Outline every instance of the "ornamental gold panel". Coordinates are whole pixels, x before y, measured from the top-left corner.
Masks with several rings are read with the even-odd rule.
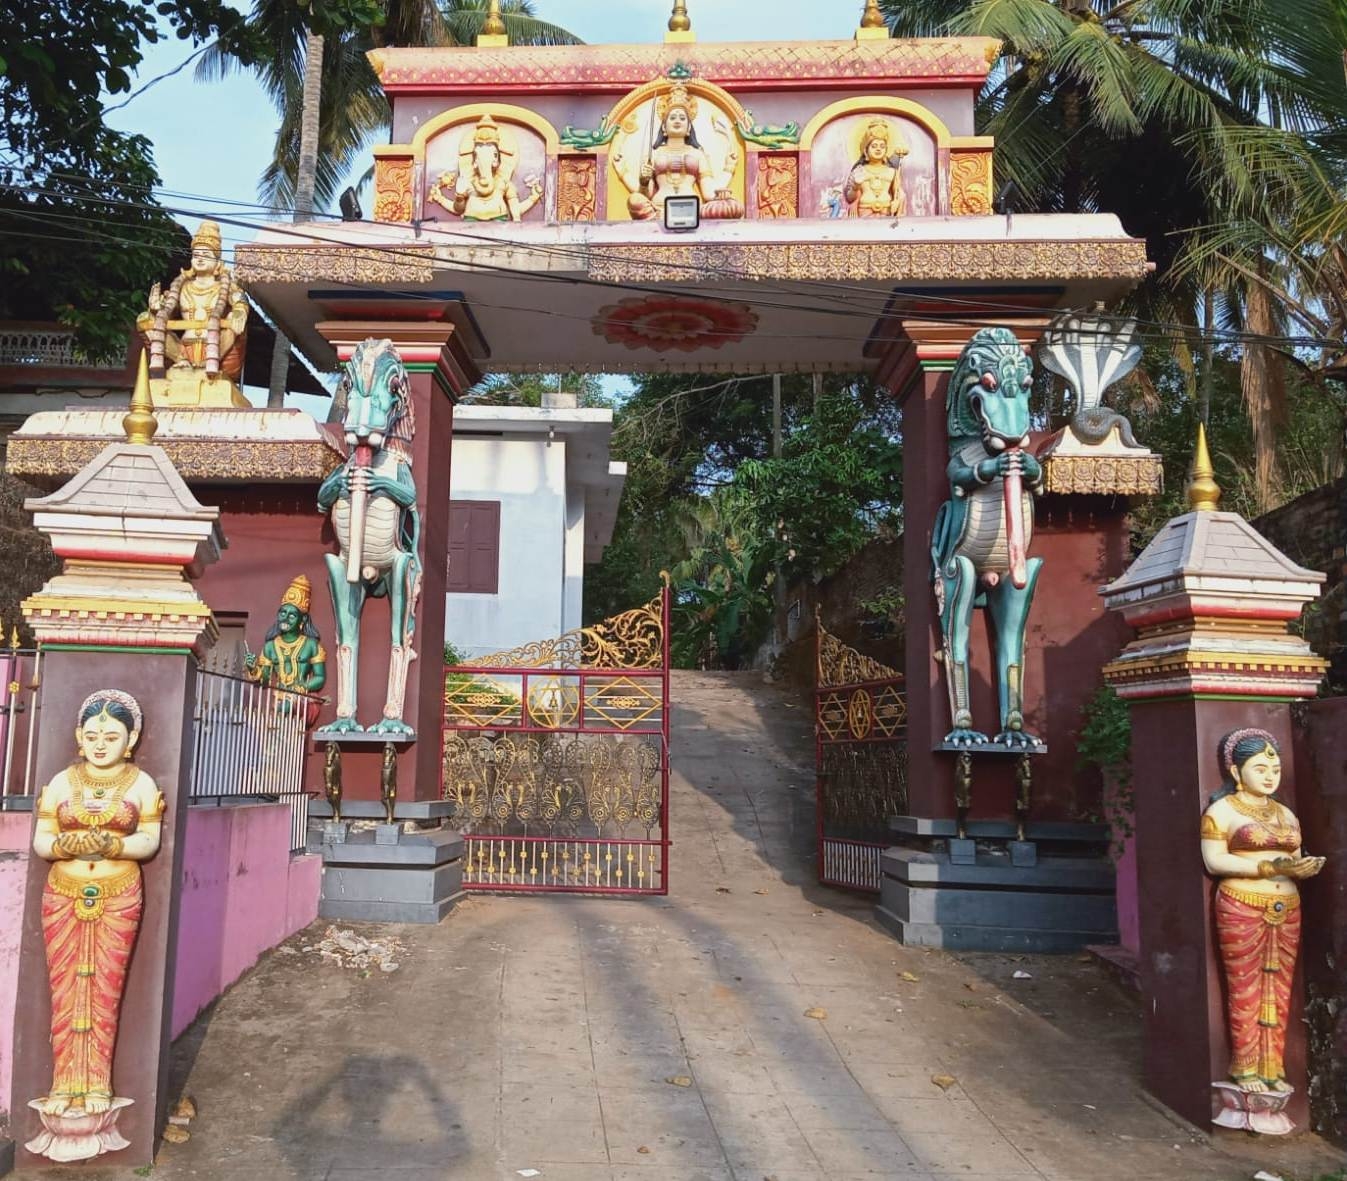
[[[636,837],[650,838],[663,823],[661,739],[611,735],[515,734],[467,734],[448,732],[444,744],[444,798],[452,805],[451,822],[464,833],[581,838],[588,836],[613,840]]]
[[[951,212],[956,216],[985,216],[993,213],[993,154],[991,150],[954,152],[951,157]]]
[[[900,671],[869,658],[825,630],[820,622],[818,626],[819,640],[817,664],[817,684],[820,688],[896,679],[902,679]]]
[[[1142,496],[1159,495],[1163,490],[1163,467],[1161,457],[1152,453],[1138,456],[1050,455],[1043,460],[1044,488],[1046,493],[1069,494]]]
[[[643,606],[620,614],[595,625],[568,632],[555,639],[538,641],[476,659],[472,662],[479,667],[501,668],[660,669],[663,658],[664,632],[661,595]]]
[[[375,166],[375,197],[373,215],[376,221],[394,223],[410,223],[413,218],[413,179],[414,161],[412,156],[398,157],[376,155]]]

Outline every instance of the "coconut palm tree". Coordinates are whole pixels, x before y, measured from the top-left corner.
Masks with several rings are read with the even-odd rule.
[[[1129,232],[1145,238],[1159,271],[1136,301],[1152,319],[1191,326],[1174,341],[1181,355],[1201,338],[1198,308],[1213,327],[1218,307],[1228,330],[1275,337],[1281,335],[1285,304],[1273,295],[1287,282],[1276,232],[1319,172],[1321,196],[1341,183],[1347,98],[1342,56],[1347,47],[1347,20],[1337,0],[879,0],[893,31],[899,35],[978,34],[998,38],[1004,49],[978,105],[979,131],[997,137],[998,188],[1012,184],[1021,209],[1116,212]],[[1246,394],[1258,456],[1259,484],[1268,496],[1273,485],[1275,425],[1283,415],[1284,385],[1276,375],[1276,342],[1252,340],[1244,352]],[[1229,248],[1225,265],[1209,244],[1214,238]],[[1241,226],[1235,251],[1230,226]],[[1291,160],[1299,161],[1292,177],[1284,171]]]
[[[241,31],[209,48],[198,65],[198,77],[212,81],[244,68],[256,73],[281,115],[272,159],[259,182],[260,198],[277,210],[291,210],[295,221],[308,220],[315,208],[331,205],[340,185],[371,141],[390,126],[391,110],[366,55],[372,49],[387,46],[447,46],[472,44],[492,14],[494,0],[329,0],[320,8],[287,0],[256,0]],[[575,44],[580,40],[571,33],[536,16],[533,0],[501,0],[499,16],[512,45]],[[273,358],[269,407],[282,406],[290,345],[279,333]]]

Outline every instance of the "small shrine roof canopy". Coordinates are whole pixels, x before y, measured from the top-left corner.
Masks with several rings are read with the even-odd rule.
[[[453,323],[463,380],[486,371],[874,371],[881,367],[894,339],[894,316],[1012,318],[1115,300],[1147,274],[1146,248],[1109,215],[995,215],[992,139],[974,134],[974,103],[999,47],[986,38],[894,40],[880,32],[846,41],[703,44],[683,38],[661,44],[380,50],[370,55],[392,104],[392,143],[376,147],[372,218],[363,222],[270,228],[236,253],[239,276],[280,326],[320,367],[334,362],[346,324],[418,320]],[[699,198],[700,224],[684,234],[663,227],[668,197]]]

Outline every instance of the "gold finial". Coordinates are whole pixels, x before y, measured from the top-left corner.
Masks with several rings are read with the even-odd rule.
[[[121,421],[129,444],[150,445],[157,430],[157,420],[154,414],[149,385],[147,351],[141,350],[138,372],[131,400],[130,411]]]
[[[490,0],[487,17],[476,40],[477,47],[497,47],[509,45],[506,27],[502,18],[500,0]]]
[[[1197,441],[1187,493],[1189,508],[1194,511],[1217,511],[1222,491],[1214,479],[1214,470],[1209,453],[1205,425],[1199,421]]]
[[[864,12],[856,36],[857,40],[885,39],[889,38],[889,30],[878,5],[878,0],[866,0]]]
[[[690,17],[688,13],[686,0],[675,0],[672,14],[668,22],[668,31],[665,37],[665,43],[673,42],[678,43],[691,42],[695,40]]]
[[[9,646],[12,651],[17,651],[20,645],[20,641],[17,626],[12,626],[11,630]]]

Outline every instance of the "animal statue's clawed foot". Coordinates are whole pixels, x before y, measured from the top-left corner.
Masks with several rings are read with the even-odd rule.
[[[986,734],[967,727],[956,727],[945,736],[944,743],[945,747],[973,747],[987,744],[989,740]]]
[[[350,734],[363,732],[363,728],[354,717],[338,717],[324,728],[330,732],[340,734]]]
[[[1041,744],[1039,739],[1026,731],[1006,729],[998,733],[993,741],[996,745],[1017,751],[1031,751],[1038,748]]]
[[[400,737],[415,737],[415,731],[413,727],[400,719],[385,718],[369,728],[367,732],[373,734],[386,735]]]

